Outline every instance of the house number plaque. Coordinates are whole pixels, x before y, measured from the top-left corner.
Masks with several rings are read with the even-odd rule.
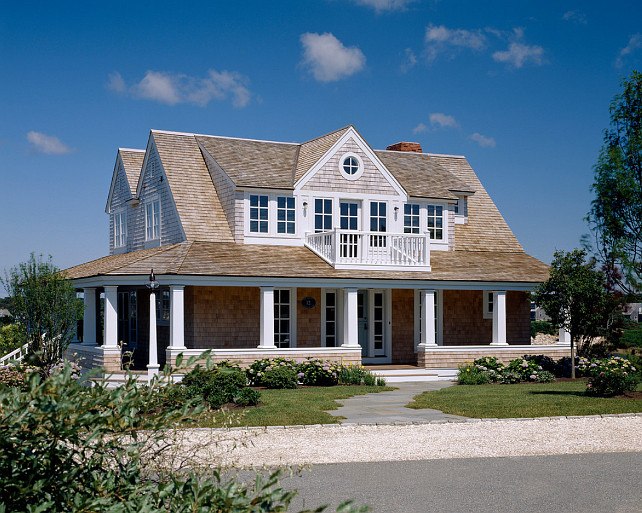
[[[302,299],[302,305],[304,309],[311,309],[315,307],[316,305],[316,300],[312,297],[306,297]]]

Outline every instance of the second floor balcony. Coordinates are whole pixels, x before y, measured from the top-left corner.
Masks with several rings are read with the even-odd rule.
[[[417,234],[357,231],[336,229],[332,231],[306,234],[305,245],[336,269],[352,269],[356,268],[365,269],[423,271],[430,271],[430,240],[428,234]]]

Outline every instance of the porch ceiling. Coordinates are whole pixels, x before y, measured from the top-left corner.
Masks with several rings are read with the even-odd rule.
[[[177,275],[302,278],[410,280],[508,282],[524,282],[535,283],[548,280],[549,270],[547,265],[522,252],[435,251],[431,253],[431,272],[414,271],[336,270],[306,247],[247,245],[234,243],[184,242],[177,244],[105,257],[70,268],[65,271],[69,278],[77,279],[103,275],[111,276],[124,275],[147,275],[152,267],[157,275]]]

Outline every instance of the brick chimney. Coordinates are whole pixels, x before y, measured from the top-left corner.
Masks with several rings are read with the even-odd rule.
[[[389,146],[385,149],[392,151],[413,152],[418,153],[422,153],[422,149],[419,143],[413,142],[399,142]]]

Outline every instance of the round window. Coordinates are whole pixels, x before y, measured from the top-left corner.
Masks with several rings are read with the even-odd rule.
[[[344,159],[343,164],[343,168],[346,174],[353,176],[352,175],[356,174],[359,168],[359,164],[356,158],[352,156],[349,156]]]
[[[356,180],[360,178],[364,170],[363,162],[357,154],[353,153],[346,153],[340,158],[338,167],[343,177],[349,180]]]

